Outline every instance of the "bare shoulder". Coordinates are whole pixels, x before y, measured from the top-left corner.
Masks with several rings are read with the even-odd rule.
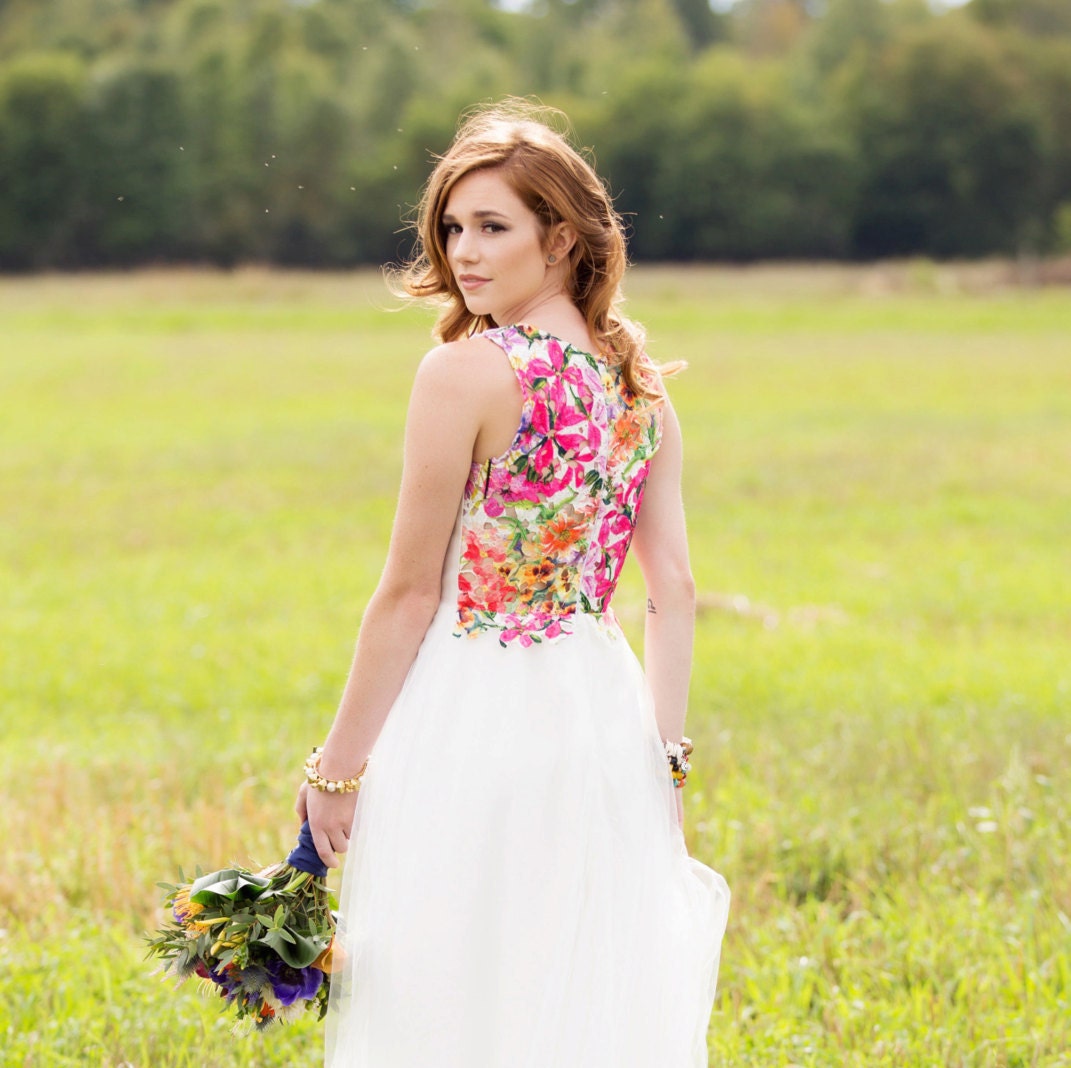
[[[462,376],[483,370],[490,370],[497,367],[504,367],[509,372],[508,361],[504,359],[502,349],[489,339],[482,337],[471,337],[441,344],[431,349],[424,357],[421,366],[422,370],[426,368],[433,373]]]
[[[473,337],[441,344],[430,350],[424,357],[418,370],[417,381],[422,387],[440,391],[447,397],[463,394],[471,398],[484,397],[494,399],[517,390],[516,378],[501,348],[484,337]]]
[[[660,450],[667,445],[679,450],[681,446],[682,433],[678,416],[667,391],[663,388],[663,396],[654,406],[655,418],[660,422]]]
[[[664,432],[669,429],[678,439],[681,435],[680,423],[674,406],[673,405],[668,392],[663,392],[663,398],[656,408],[662,421]]]

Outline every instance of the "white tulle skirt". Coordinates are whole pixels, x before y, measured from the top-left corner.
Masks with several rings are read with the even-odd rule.
[[[688,856],[676,821],[673,791],[642,670],[618,628],[581,616],[572,635],[553,644],[501,647],[492,633],[473,638],[453,637],[453,603],[445,597],[374,750],[359,798],[341,894],[340,937],[347,964],[334,983],[325,1060],[328,1068],[694,1068],[707,1065],[706,1038],[730,896],[723,877]]]

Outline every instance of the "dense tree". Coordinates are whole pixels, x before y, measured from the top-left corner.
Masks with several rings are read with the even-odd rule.
[[[301,264],[377,262],[403,255],[411,238],[400,230],[426,175],[431,154],[446,148],[459,113],[475,102],[531,93],[567,109],[584,144],[595,145],[639,257],[864,256],[920,252],[952,256],[1057,244],[1071,214],[1071,7],[1066,0],[977,0],[944,15],[924,0],[742,0],[726,15],[701,0],[310,0],[1,0],[0,5],[0,268],[192,259],[227,263],[249,259]]]
[[[695,51],[700,51],[717,41],[726,39],[729,32],[727,18],[722,14],[715,12],[707,0],[674,0],[674,6],[688,40]]]
[[[921,251],[942,256],[1016,250],[1026,241],[1041,210],[1042,128],[1036,109],[1024,100],[1022,77],[1005,61],[994,38],[980,30],[937,21],[896,41],[878,65],[845,82],[862,168],[860,203],[856,219],[855,247],[864,254],[881,255]]]
[[[823,18],[814,21],[809,30],[805,46],[807,56],[822,77],[827,77],[845,62],[861,55],[869,57],[886,44],[892,33],[892,23],[888,4],[883,0],[830,0],[826,13]]]
[[[733,37],[748,53],[767,56],[788,54],[796,47],[805,34],[810,18],[810,11],[806,0],[739,0],[733,11],[734,32]]]
[[[84,228],[87,198],[82,165],[89,155],[85,141],[85,107],[86,72],[83,62],[66,54],[27,55],[7,65],[0,74],[0,266],[21,268],[78,262],[78,242]]]
[[[174,71],[151,61],[134,61],[115,70],[93,87],[87,101],[87,136],[91,146],[86,160],[88,185],[92,204],[92,250],[104,262],[124,262],[153,258],[161,246],[175,250],[179,256],[194,251],[186,241],[191,209],[191,176],[188,162],[182,154],[189,134],[180,80]]]
[[[1043,246],[1054,241],[1065,251],[1071,251],[1071,36],[1031,47],[1023,58],[1023,66],[1028,72],[1032,82],[1031,98],[1037,101],[1038,112],[1042,118],[1046,149],[1044,166],[1040,170],[1038,181],[1041,188],[1041,207],[1036,243]]]
[[[598,132],[599,157],[632,221],[636,255],[651,258],[705,258],[747,259],[762,256],[847,254],[853,182],[850,147],[822,128],[819,118],[795,103],[789,86],[774,68],[758,68],[729,53],[713,52],[687,75],[651,69],[638,75],[605,116],[605,127]],[[637,130],[630,116],[645,116],[646,124]],[[675,117],[671,124],[659,118],[668,112]]]
[[[981,21],[1003,27],[1014,26],[1029,34],[1045,37],[1058,34],[1071,35],[1071,5],[1065,0],[971,0],[968,11]]]

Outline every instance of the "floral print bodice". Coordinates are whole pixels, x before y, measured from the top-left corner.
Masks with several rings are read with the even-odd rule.
[[[570,633],[576,612],[611,618],[610,602],[623,565],[640,508],[649,465],[660,443],[661,423],[657,410],[628,391],[619,369],[548,334],[523,325],[489,329],[482,335],[501,347],[518,377],[523,398],[520,428],[508,451],[485,463],[473,463],[461,506],[456,636],[493,632],[503,645],[553,641]]]

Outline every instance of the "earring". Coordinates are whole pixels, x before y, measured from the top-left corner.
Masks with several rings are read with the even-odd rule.
[[[547,258],[547,262],[551,265],[555,263],[557,258],[554,254],[550,254]]]

